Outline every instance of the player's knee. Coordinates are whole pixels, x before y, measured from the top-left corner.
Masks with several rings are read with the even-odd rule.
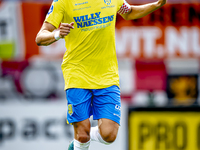
[[[99,120],[99,133],[100,133],[103,140],[109,143],[110,143],[114,142],[116,138],[118,133],[119,125],[113,121],[112,121],[108,119],[103,119]]]
[[[77,122],[73,124],[74,128],[75,139],[82,143],[85,143],[89,141],[90,139],[90,123],[89,119],[79,122]]]
[[[114,142],[117,136],[117,135],[116,131],[110,130],[112,131],[110,131],[106,130],[108,131],[103,131],[101,137],[102,135],[103,140],[109,143],[110,143]]]
[[[77,140],[82,143],[85,143],[89,141],[90,140],[90,136],[87,134],[78,134],[77,137],[78,139]]]
[[[111,133],[111,134],[108,135],[108,134],[103,137],[105,141],[109,143],[113,143],[115,140],[117,136],[116,135]]]

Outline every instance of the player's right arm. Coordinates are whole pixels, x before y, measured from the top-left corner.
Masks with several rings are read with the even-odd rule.
[[[73,22],[69,24],[67,23],[62,23],[61,22],[60,27],[56,32],[52,32],[57,28],[55,26],[47,22],[44,22],[41,28],[36,37],[36,40],[35,40],[38,46],[46,46],[51,44],[58,40],[59,38],[63,38],[69,34],[71,29],[75,28],[73,27],[74,23]]]
[[[61,23],[65,14],[67,9],[65,5],[65,1],[63,0],[53,0],[53,2],[51,6],[43,24],[41,28],[36,37],[36,41],[37,45],[45,46],[49,45],[53,43],[61,38],[63,38],[69,34],[71,29],[75,28],[73,27],[74,23]],[[52,32],[56,29],[58,29],[54,32]]]

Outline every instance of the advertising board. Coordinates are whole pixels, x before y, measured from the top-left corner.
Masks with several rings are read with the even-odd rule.
[[[129,150],[200,150],[200,108],[185,108],[146,108],[130,109],[129,116]]]

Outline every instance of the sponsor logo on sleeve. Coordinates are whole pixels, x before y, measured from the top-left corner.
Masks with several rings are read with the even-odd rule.
[[[48,12],[48,15],[52,13],[54,8],[54,6],[52,4]]]

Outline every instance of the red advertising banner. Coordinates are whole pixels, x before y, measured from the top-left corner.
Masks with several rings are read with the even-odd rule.
[[[154,58],[170,58],[174,57],[183,58],[199,58],[200,54],[200,4],[168,4],[147,16],[140,19],[129,21],[124,21],[122,17],[118,16],[116,25],[117,29],[116,34],[117,52],[119,57],[144,58],[150,59]]]

